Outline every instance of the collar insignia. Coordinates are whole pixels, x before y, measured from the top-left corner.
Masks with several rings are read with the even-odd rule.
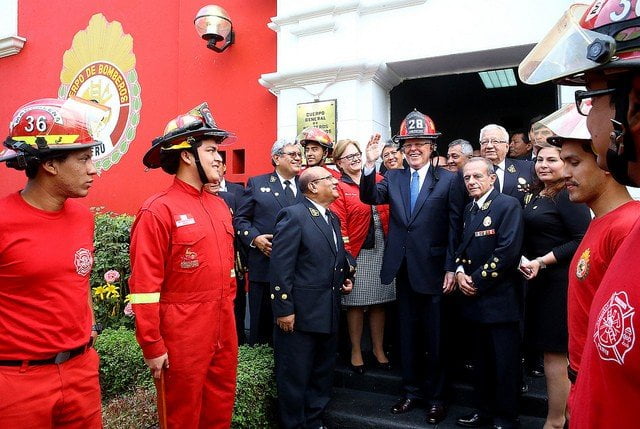
[[[488,209],[491,204],[492,200],[489,200],[485,202],[481,208],[482,211],[483,209],[483,211]]]
[[[309,210],[312,216],[317,217],[321,216],[320,215],[320,212],[316,209],[312,207],[309,207]]]
[[[271,182],[269,183],[273,183],[277,181],[277,177],[275,176],[271,176],[269,181]]]
[[[511,173],[515,173],[516,171],[516,167],[515,169],[514,165],[510,165],[507,169],[507,171]]]

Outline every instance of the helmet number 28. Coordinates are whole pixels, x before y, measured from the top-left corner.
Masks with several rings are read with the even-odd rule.
[[[421,119],[409,119],[407,125],[407,129],[409,130],[413,130],[417,129],[419,130],[424,129],[424,121]]]
[[[35,130],[42,132],[46,131],[47,127],[46,118],[45,116],[38,116],[37,119],[33,116],[30,115],[25,117],[27,123],[23,129],[27,132],[31,132]]]
[[[631,0],[619,0],[619,5],[622,6],[622,10],[619,12],[611,12],[609,17],[612,21],[616,22],[625,19],[628,15],[631,9]],[[635,12],[635,16],[640,16],[640,1],[636,1]]]

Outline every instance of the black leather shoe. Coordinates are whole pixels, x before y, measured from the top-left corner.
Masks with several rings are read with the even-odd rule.
[[[457,419],[456,424],[460,426],[466,427],[470,427],[474,428],[484,426],[492,423],[492,419],[489,417],[484,415],[477,412],[467,415],[461,417]]]
[[[356,365],[350,364],[350,369],[355,373],[361,375],[365,373],[365,366],[364,364],[360,365]]]
[[[426,418],[427,423],[435,425],[445,419],[446,415],[446,409],[444,405],[439,404],[435,404],[430,407],[427,413],[427,420]]]
[[[392,406],[391,411],[392,414],[402,414],[410,411],[416,407],[418,400],[409,398],[401,398],[397,403]]]
[[[393,368],[392,367],[391,362],[384,362],[384,363],[377,361],[377,358],[375,364],[377,368],[382,370],[389,371]]]

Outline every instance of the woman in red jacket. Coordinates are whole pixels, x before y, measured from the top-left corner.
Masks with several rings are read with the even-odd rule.
[[[372,346],[377,366],[384,369],[390,369],[390,364],[383,350],[385,315],[384,303],[395,300],[395,284],[383,285],[380,279],[380,274],[385,244],[385,236],[388,231],[389,211],[388,205],[372,206],[362,203],[359,198],[359,185],[362,167],[361,152],[358,143],[352,140],[340,140],[335,147],[333,155],[336,166],[343,173],[338,187],[340,196],[330,207],[341,220],[341,227],[345,248],[358,261],[353,291],[342,298],[342,303],[347,309],[347,318],[351,347],[351,368],[357,373],[364,374],[364,364],[361,348],[361,340],[365,313],[368,308]]]

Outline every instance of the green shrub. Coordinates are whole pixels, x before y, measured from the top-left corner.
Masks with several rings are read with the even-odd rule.
[[[273,350],[267,346],[240,346],[239,351],[239,357],[237,377],[236,399],[231,428],[238,429],[276,428],[275,417],[275,408],[276,388],[274,370],[274,361]]]
[[[140,387],[152,388],[153,383],[150,373],[144,362],[141,350],[137,342],[133,331],[122,327],[118,329],[106,329],[98,338],[96,342],[96,349],[100,357],[100,378],[103,398],[107,399],[115,396],[133,392]]]
[[[96,209],[97,213],[95,217],[94,254],[94,264],[90,280],[92,291],[94,312],[97,322],[102,323],[105,328],[115,328],[122,326],[133,328],[133,319],[123,313],[126,297],[129,292],[127,282],[130,275],[129,247],[130,237],[130,232],[134,217],[127,215],[117,215],[111,212],[101,213]],[[104,277],[105,273],[112,270],[117,271],[120,276],[119,280],[112,283],[107,283]],[[111,286],[109,291],[104,289]]]
[[[156,404],[156,396],[154,388],[137,388],[134,392],[124,395],[115,397],[103,404],[102,414],[105,429],[140,429],[156,427],[158,422]]]

